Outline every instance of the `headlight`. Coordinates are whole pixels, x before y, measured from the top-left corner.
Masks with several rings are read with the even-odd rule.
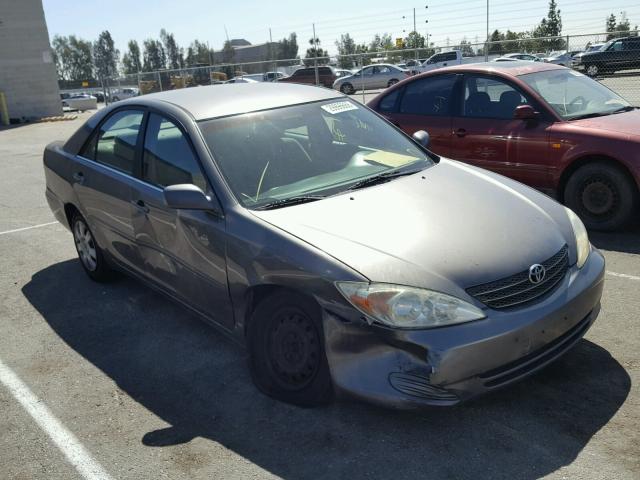
[[[577,255],[577,267],[580,268],[584,265],[587,260],[591,250],[591,248],[586,229],[578,216],[570,209],[566,208],[569,219],[571,223],[576,241]]]
[[[398,285],[380,283],[346,282],[336,282],[336,286],[345,298],[355,307],[370,318],[392,327],[417,329],[444,326],[462,323],[485,318],[483,311],[476,307],[460,299],[441,293],[424,289]]]

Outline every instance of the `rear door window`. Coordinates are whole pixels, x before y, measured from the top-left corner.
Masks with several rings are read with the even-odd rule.
[[[135,155],[136,147],[144,114],[142,110],[120,110],[109,117],[100,127],[97,138],[96,152],[94,159],[98,162],[126,173],[132,175],[135,169]]]
[[[411,82],[406,87],[400,103],[399,113],[435,116],[449,116],[451,113],[453,91],[457,77],[454,73],[429,77]]]
[[[479,118],[512,119],[514,115],[515,108],[520,105],[525,105],[529,103],[527,99],[518,91],[512,86],[506,82],[496,78],[471,75],[465,77],[465,83],[463,109],[463,116]]]

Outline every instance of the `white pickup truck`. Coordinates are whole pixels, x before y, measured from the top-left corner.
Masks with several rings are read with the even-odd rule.
[[[411,67],[411,73],[414,74],[422,73],[443,67],[462,64],[462,51],[458,50],[453,50],[445,52],[437,53],[426,60],[419,66]]]

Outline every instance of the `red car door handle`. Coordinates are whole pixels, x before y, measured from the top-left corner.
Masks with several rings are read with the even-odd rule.
[[[458,137],[464,137],[467,133],[466,129],[462,128],[460,128],[456,130],[455,133]]]

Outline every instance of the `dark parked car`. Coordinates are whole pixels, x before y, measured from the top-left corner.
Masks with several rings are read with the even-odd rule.
[[[314,85],[316,84],[316,72],[314,67],[310,67],[308,68],[301,68],[295,71],[288,77],[280,78],[277,83],[294,83]],[[337,78],[332,68],[327,66],[317,66],[318,74],[318,84],[328,88],[332,88],[333,84]]]
[[[578,213],[589,229],[614,230],[621,228],[637,216],[638,190],[640,183],[640,112],[625,100],[601,84],[575,71],[543,62],[505,62],[451,67],[408,79],[387,90],[367,104],[408,133],[426,129],[430,135],[432,148],[436,153],[491,170],[532,186],[554,196]]]
[[[247,344],[253,380],[264,393],[301,405],[325,404],[336,395],[349,394],[381,404],[399,406],[450,405],[516,381],[552,362],[579,341],[597,316],[603,287],[604,258],[590,246],[585,228],[575,214],[546,196],[499,175],[436,156],[424,148],[428,135],[419,131],[412,140],[366,107],[332,90],[267,82],[176,90],[133,98],[105,108],[88,120],[68,141],[49,144],[44,153],[47,200],[57,219],[71,230],[83,268],[93,280],[105,280],[115,267],[148,283]]]
[[[635,36],[610,40],[601,49],[591,52],[587,52],[576,58],[576,62],[572,65],[576,68],[583,70],[590,76],[594,77],[600,74],[607,73],[614,73],[621,70],[640,69],[640,37]]]

